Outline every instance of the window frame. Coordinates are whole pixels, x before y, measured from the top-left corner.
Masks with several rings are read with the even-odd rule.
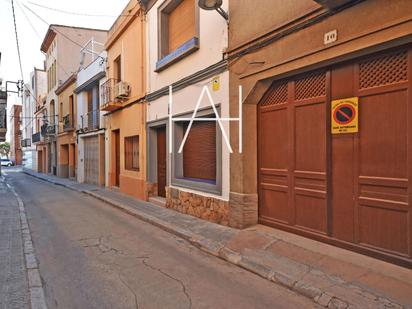
[[[118,82],[122,81],[122,60],[122,56],[120,53],[118,56],[114,58],[113,63],[113,78]]]
[[[158,27],[157,31],[158,39],[158,60],[156,63],[156,67],[155,72],[159,72],[165,69],[175,63],[188,56],[199,49],[199,38],[200,34],[199,17],[199,7],[197,1],[193,0],[195,3],[195,32],[194,37],[190,39],[173,51],[169,51],[168,15],[184,0],[166,0],[158,9]]]
[[[223,162],[222,153],[222,133],[217,121],[216,125],[216,181],[214,185],[206,181],[198,181],[189,179],[183,177],[183,151],[181,154],[177,153],[184,135],[183,124],[182,122],[173,122],[173,149],[171,161],[171,185],[213,194],[218,195],[222,195],[222,160]],[[202,110],[198,110],[196,117],[207,117],[214,118],[215,116],[212,108],[207,108]],[[189,112],[189,113],[174,115],[174,117],[192,117],[193,111]],[[217,111],[220,115],[220,105],[216,104]]]

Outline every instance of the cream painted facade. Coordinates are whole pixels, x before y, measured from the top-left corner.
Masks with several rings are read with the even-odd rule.
[[[145,55],[146,51],[144,11],[136,0],[131,0],[110,29],[105,47],[107,51],[107,79],[100,89],[101,100],[100,110],[109,112],[105,115],[106,123],[106,131],[105,140],[107,144],[106,153],[106,186],[111,187],[118,187],[122,192],[143,200],[147,200],[146,183],[146,133],[145,128],[146,112],[145,93],[146,95]],[[126,140],[133,137],[139,140],[133,151],[137,160],[135,168],[130,168],[126,162]],[[131,87],[127,96],[121,99],[114,97],[115,90],[120,82]]]

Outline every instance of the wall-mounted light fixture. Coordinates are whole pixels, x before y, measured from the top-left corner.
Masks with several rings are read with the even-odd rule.
[[[198,3],[199,7],[205,10],[216,10],[227,22],[229,19],[229,17],[227,13],[221,8],[222,4],[222,0],[199,0]]]

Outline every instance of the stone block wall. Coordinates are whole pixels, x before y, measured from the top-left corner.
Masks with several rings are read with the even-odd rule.
[[[211,197],[203,196],[174,188],[166,187],[166,208],[170,208],[182,213],[190,215],[219,224],[227,226],[229,225],[229,202]]]

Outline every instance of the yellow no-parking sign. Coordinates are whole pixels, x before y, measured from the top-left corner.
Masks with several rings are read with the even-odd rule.
[[[334,134],[355,133],[358,132],[358,108],[359,102],[358,97],[349,98],[336,100],[332,101],[331,108],[331,133]]]

